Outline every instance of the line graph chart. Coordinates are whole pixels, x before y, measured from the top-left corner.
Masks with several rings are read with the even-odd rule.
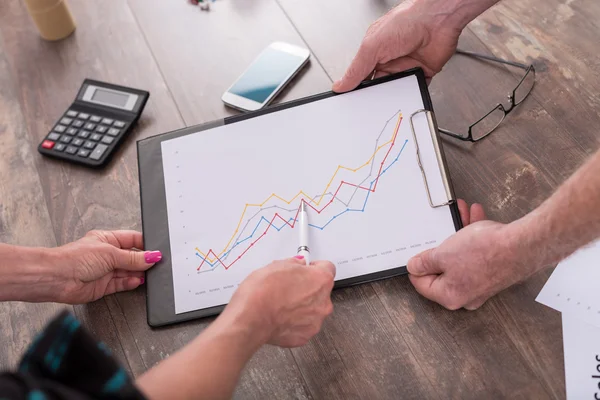
[[[162,142],[162,154],[176,314],[227,303],[238,286],[251,272],[273,261],[295,255],[298,238],[296,221],[301,202],[307,204],[310,224],[309,236],[312,258],[330,260],[337,265],[336,280],[351,278],[404,266],[410,257],[439,243],[456,230],[449,208],[430,208],[418,163],[408,117],[423,106],[417,79],[409,77],[314,102]],[[434,153],[428,154],[420,142],[422,159],[436,161]],[[435,184],[435,167],[428,177]]]
[[[196,256],[202,260],[196,271],[200,271],[205,264],[210,267],[209,271],[220,265],[226,270],[243,257],[246,252],[268,233],[271,228],[278,232],[285,227],[294,228],[296,224],[298,215],[300,202],[304,201],[313,211],[321,215],[336,199],[347,208],[334,215],[323,225],[308,224],[313,228],[322,230],[339,217],[346,213],[353,212],[364,212],[370,194],[375,192],[379,179],[392,165],[396,163],[409,140],[405,139],[399,152],[394,160],[387,167],[385,164],[396,143],[398,131],[403,118],[402,113],[398,110],[386,122],[375,142],[375,150],[366,162],[356,168],[349,168],[339,164],[323,193],[314,197],[307,196],[302,190],[290,200],[286,200],[275,194],[271,194],[265,201],[259,204],[246,204],[238,225],[232,237],[225,248],[217,255],[211,248],[206,254],[196,247]],[[367,166],[371,167],[367,176],[358,185],[341,180],[334,193],[327,192],[340,170],[344,169],[355,173]],[[258,222],[249,235],[242,239],[239,238],[245,231],[251,221],[265,211],[278,208],[270,220],[261,215]],[[396,124],[391,138],[386,143],[379,145],[382,136],[389,123],[396,118]],[[362,208],[350,208],[350,204],[358,191],[365,191],[366,195]],[[288,205],[297,200],[299,206],[289,209],[278,206],[262,207],[268,202],[274,198],[282,201]],[[250,241],[242,253],[230,263],[226,262],[227,256],[238,246]],[[377,155],[384,148],[385,154],[374,179],[370,182],[368,187],[363,185],[372,177],[376,166],[374,162]],[[350,198],[346,202],[337,195],[345,184],[355,189]],[[236,236],[243,221],[244,216],[250,207],[260,207],[257,213],[247,220],[246,224],[237,237]],[[279,211],[296,213],[292,218],[284,218]],[[258,237],[254,237],[264,221],[266,228]],[[329,193],[331,199],[322,207],[318,208]],[[283,222],[279,227],[275,225],[275,220]],[[233,242],[231,248],[227,248]]]

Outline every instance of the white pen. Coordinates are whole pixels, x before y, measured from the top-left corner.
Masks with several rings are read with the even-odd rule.
[[[297,256],[303,256],[305,261],[306,265],[310,265],[310,251],[308,245],[308,238],[309,234],[308,229],[309,229],[308,222],[308,216],[307,212],[305,208],[305,201],[302,199],[301,203],[298,222],[299,222],[299,246],[297,250]]]

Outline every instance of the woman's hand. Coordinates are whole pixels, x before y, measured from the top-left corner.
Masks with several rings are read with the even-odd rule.
[[[54,301],[71,304],[76,304],[90,302],[112,293],[135,289],[144,282],[144,272],[161,259],[161,253],[157,251],[141,251],[143,244],[142,233],[135,231],[117,230],[119,231],[91,231],[82,238],[76,241],[54,249],[50,249],[47,262],[50,262],[50,272],[56,292]]]
[[[147,397],[153,399],[205,398],[210,399],[230,399],[243,367],[257,350],[266,343],[287,347],[301,346],[319,331],[324,320],[333,310],[330,296],[336,270],[332,263],[324,261],[315,262],[308,266],[299,257],[274,262],[250,274],[240,285],[220,316],[191,343],[138,378],[137,384]]]
[[[220,318],[245,326],[252,335],[260,337],[260,341],[284,347],[295,347],[303,345],[313,336],[318,333],[324,320],[333,310],[330,294],[334,284],[335,266],[328,261],[317,261],[306,267],[304,260],[296,258],[291,258],[286,260],[276,261],[265,267],[255,271],[246,278],[237,290]]]

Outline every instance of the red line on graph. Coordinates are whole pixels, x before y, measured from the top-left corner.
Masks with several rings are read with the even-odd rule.
[[[395,145],[400,124],[399,122],[394,133],[393,140],[380,165],[374,185],[372,189],[362,186],[343,181],[342,180],[333,195],[331,201],[327,203],[320,209],[318,209],[303,199],[301,199],[301,203],[303,202],[319,214],[331,204],[337,195],[342,186],[346,185],[354,187],[374,193],[376,189],[384,165],[394,145]],[[198,272],[212,253],[218,262],[227,270],[243,257],[248,250],[263,237],[264,237],[271,227],[276,218],[278,218],[293,229],[297,221],[300,210],[300,206],[299,206],[293,219],[292,224],[283,218],[276,212],[264,232],[255,240],[249,244],[247,248],[237,257],[229,265],[225,265],[212,249],[209,250],[199,266],[197,268]]]

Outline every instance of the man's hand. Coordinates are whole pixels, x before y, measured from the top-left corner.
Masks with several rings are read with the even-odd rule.
[[[345,92],[353,89],[362,81],[371,76],[375,70],[375,78],[406,70],[417,66],[423,68],[428,81],[439,72],[456,50],[459,36],[464,26],[444,22],[444,16],[439,7],[436,8],[432,1],[406,1],[390,11],[370,26],[354,59],[342,79],[334,83],[333,90],[337,92]]]
[[[162,258],[159,251],[138,251],[143,248],[143,241],[141,232],[120,230],[122,231],[91,231],[84,237],[76,241],[54,249],[50,249],[48,259],[54,286],[57,290],[55,301],[71,304],[91,302],[111,293],[135,289],[144,282],[144,272]]]
[[[536,270],[534,263],[528,261],[529,255],[523,253],[524,247],[512,245],[513,235],[508,232],[508,225],[486,220],[483,209],[480,204],[473,204],[470,210],[466,202],[459,200],[459,207],[464,228],[443,242],[439,247],[422,252],[410,259],[407,266],[410,280],[418,292],[427,298],[434,301],[451,310],[462,308],[473,310],[483,305],[488,299],[502,290],[532,275]]]
[[[246,325],[251,332],[261,335],[264,342],[284,347],[295,347],[303,345],[313,336],[318,333],[325,318],[332,313],[333,307],[330,297],[335,275],[335,265],[326,261],[317,261],[306,267],[304,260],[295,258],[276,261],[265,267],[255,271],[240,285],[223,314],[223,319],[233,315],[234,320]]]

